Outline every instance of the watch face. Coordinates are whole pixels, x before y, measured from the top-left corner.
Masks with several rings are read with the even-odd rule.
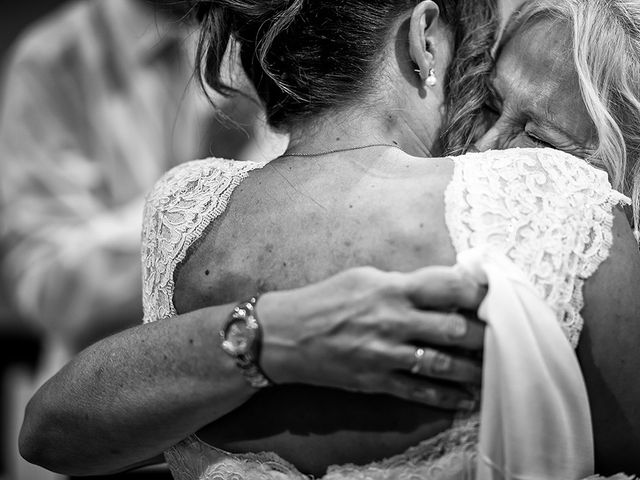
[[[246,323],[242,321],[236,321],[230,325],[228,331],[227,336],[227,340],[229,340],[235,349],[238,350],[245,351],[247,347],[247,332]]]
[[[245,320],[238,319],[228,324],[225,334],[225,339],[223,346],[227,352],[233,355],[243,355],[247,353],[252,346],[255,334],[255,331],[250,328]]]

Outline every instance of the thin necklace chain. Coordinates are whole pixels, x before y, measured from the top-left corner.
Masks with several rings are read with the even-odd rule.
[[[286,157],[315,157],[344,152],[351,151],[360,150],[369,148],[380,147],[390,147],[400,149],[398,145],[394,143],[378,143],[374,144],[362,145],[358,146],[336,149],[321,152],[309,153],[290,153],[281,155],[281,158]]]

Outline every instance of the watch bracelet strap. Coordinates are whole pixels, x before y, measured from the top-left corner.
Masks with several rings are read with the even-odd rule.
[[[258,389],[268,387],[274,384],[265,374],[254,359],[248,357],[248,355],[242,355],[236,359],[236,364],[247,382],[254,388]]]
[[[260,296],[260,292],[248,300],[239,303],[234,310],[235,311],[239,308],[245,310],[253,320],[258,327],[255,342],[255,351],[247,354],[237,356],[235,360],[238,367],[246,381],[254,388],[259,389],[274,385],[274,382],[269,379],[259,366],[258,361],[260,355],[260,351],[262,343],[262,330],[256,310],[256,305]]]

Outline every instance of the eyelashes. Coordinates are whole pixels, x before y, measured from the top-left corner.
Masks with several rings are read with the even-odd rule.
[[[547,141],[542,139],[538,136],[529,132],[525,129],[524,133],[527,137],[536,147],[543,148],[550,148],[554,149],[563,150],[562,148],[559,148],[553,144]]]

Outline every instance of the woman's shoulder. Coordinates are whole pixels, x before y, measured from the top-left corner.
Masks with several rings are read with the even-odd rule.
[[[246,178],[251,171],[263,167],[264,163],[238,161],[213,157],[184,163],[166,172],[156,183],[146,198],[143,222],[143,252],[147,244],[154,241],[163,232],[169,231],[189,236],[198,236],[211,221],[223,213],[235,188]]]
[[[265,164],[212,157],[204,159],[194,160],[179,165],[166,172],[156,183],[147,197],[147,204],[166,203],[167,198],[174,198],[179,201],[181,196],[231,182],[244,179],[249,171],[260,168]]]
[[[583,160],[563,152],[550,149],[512,149],[469,154],[454,158],[454,170],[450,184],[447,189],[446,200],[450,222],[460,227],[465,226],[475,230],[483,228],[483,219],[470,225],[473,218],[481,219],[491,215],[494,228],[499,217],[504,224],[517,225],[525,224],[544,230],[552,227],[559,231],[574,231],[604,227],[604,218],[610,219],[614,206],[631,203],[629,199],[612,188],[606,173]],[[609,220],[605,226],[612,226]],[[458,243],[458,250],[464,246]],[[453,235],[459,238],[464,235]]]

